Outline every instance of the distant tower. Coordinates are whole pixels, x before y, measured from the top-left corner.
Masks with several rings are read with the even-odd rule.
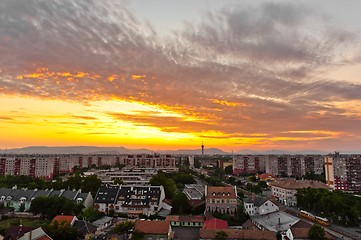
[[[201,144],[202,152],[202,157],[204,154],[204,148],[203,139],[202,141],[202,146]]]

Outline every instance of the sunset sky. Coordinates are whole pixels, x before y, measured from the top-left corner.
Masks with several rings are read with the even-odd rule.
[[[0,149],[31,146],[121,146],[130,148],[167,149],[196,149],[204,141],[206,148],[216,147],[226,151],[279,149],[290,150],[361,151],[361,1],[315,0],[302,1],[158,0],[147,1],[91,0],[0,0]]]

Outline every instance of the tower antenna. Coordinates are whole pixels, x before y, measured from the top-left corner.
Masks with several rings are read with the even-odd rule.
[[[202,146],[201,144],[202,152],[202,157],[204,154],[204,149],[203,138],[202,140]]]

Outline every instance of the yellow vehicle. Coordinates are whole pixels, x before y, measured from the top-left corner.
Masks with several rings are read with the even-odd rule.
[[[326,218],[321,217],[317,216],[314,215],[306,211],[302,210],[301,210],[299,214],[299,216],[306,218],[310,220],[318,223],[325,226],[329,226],[330,224],[329,220]]]

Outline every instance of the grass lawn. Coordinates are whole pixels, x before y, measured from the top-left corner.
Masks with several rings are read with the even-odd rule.
[[[23,226],[27,226],[38,227],[44,224],[46,224],[50,223],[50,220],[39,219],[21,218],[8,218],[10,219],[1,220],[0,223],[0,229],[7,229],[11,224],[11,223],[15,222],[19,223],[20,219],[21,221]]]

